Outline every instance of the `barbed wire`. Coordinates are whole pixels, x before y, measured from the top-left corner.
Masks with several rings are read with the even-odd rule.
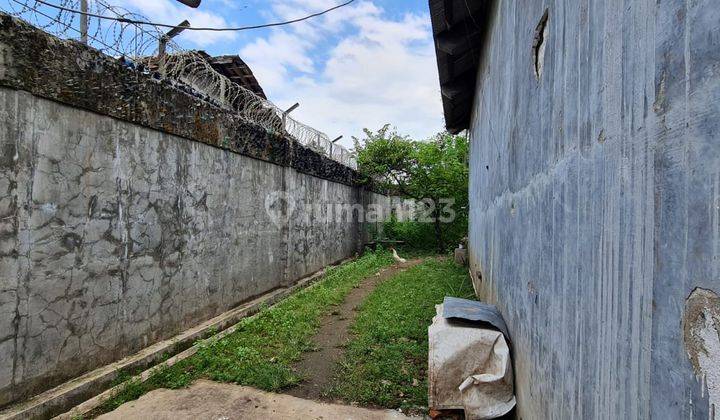
[[[158,56],[159,44],[164,35],[162,29],[151,24],[147,18],[122,7],[111,5],[102,0],[88,0],[87,8],[88,14],[113,16],[115,20],[105,20],[88,17],[86,37],[88,45],[117,58],[136,70],[151,73],[159,77],[172,80],[186,88],[194,90],[197,95],[219,107],[235,112],[240,118],[258,125],[271,132],[287,135],[309,148],[354,169],[357,167],[354,155],[342,146],[332,143],[326,134],[294,119],[274,104],[219,73],[211,64],[208,55],[201,51],[185,50],[172,40],[166,39],[165,53]],[[35,0],[1,0],[0,7],[4,11],[61,38],[79,40],[81,36],[80,17],[71,11],[81,9],[80,0],[59,0],[60,9],[50,8]]]

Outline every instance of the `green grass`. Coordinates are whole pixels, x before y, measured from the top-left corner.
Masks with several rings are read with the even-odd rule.
[[[127,401],[134,400],[153,389],[185,387],[198,378],[205,378],[217,381],[238,383],[270,391],[276,391],[297,384],[301,379],[291,366],[301,358],[303,352],[313,349],[312,337],[318,329],[320,317],[331,310],[332,306],[340,304],[349,291],[366,277],[393,263],[389,252],[367,253],[357,260],[330,269],[319,282],[290,296],[276,305],[262,310],[257,315],[241,320],[235,332],[219,340],[211,338],[200,342],[200,348],[195,355],[171,367],[162,368],[145,382],[129,381],[117,395],[102,407],[102,412],[111,411]]]
[[[354,337],[349,344],[343,361],[339,366],[334,386],[329,390],[329,396],[349,402],[414,412],[423,411],[427,405],[427,385],[426,374],[428,347],[427,340],[427,329],[435,313],[434,305],[441,303],[445,296],[473,298],[473,290],[465,267],[458,267],[449,259],[439,259],[431,258],[416,266],[385,281],[377,287],[360,307],[358,316],[352,328]]]

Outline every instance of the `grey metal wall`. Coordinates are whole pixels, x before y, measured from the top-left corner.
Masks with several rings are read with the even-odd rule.
[[[357,219],[318,219],[305,205],[362,204],[362,189],[303,174],[291,167],[281,166],[41,98],[19,90],[0,88],[0,331],[0,404],[23,398],[90,369],[115,360],[212,317],[249,298],[295,280],[339,260],[353,255],[358,249],[361,229]],[[295,203],[291,214],[274,221],[266,214],[265,197],[274,192],[283,193]]]
[[[480,295],[499,304],[512,335],[520,418],[708,418],[711,401],[720,404],[720,353],[711,345],[720,328],[718,299],[702,300],[699,318],[686,309],[686,300],[696,287],[707,289],[710,296],[720,291],[720,4],[713,0],[596,0],[536,1],[499,1],[492,19],[489,38],[479,71],[471,131],[470,239],[471,261]],[[543,70],[538,81],[534,75],[533,36],[545,8],[549,11]],[[691,363],[688,354],[710,356],[706,364]]]

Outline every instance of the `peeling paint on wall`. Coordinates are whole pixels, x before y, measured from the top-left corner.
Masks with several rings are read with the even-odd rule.
[[[686,300],[683,321],[683,335],[686,352],[696,374],[708,396],[710,418],[715,420],[717,409],[720,405],[720,297],[713,291],[697,287]]]

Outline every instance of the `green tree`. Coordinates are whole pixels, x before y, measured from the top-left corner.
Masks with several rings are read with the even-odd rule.
[[[466,226],[468,198],[468,163],[469,145],[466,137],[445,133],[441,133],[426,141],[415,141],[390,129],[388,124],[376,132],[365,129],[365,139],[355,139],[355,149],[357,153],[358,169],[368,182],[372,182],[394,194],[424,202],[434,225],[436,245],[440,252],[446,251],[446,230]],[[454,214],[453,221],[447,220]]]

